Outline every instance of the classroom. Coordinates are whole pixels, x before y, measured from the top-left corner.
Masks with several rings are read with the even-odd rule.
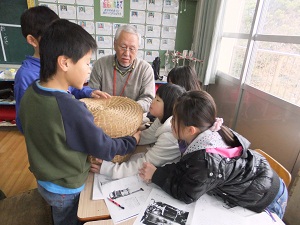
[[[209,0],[22,0],[18,1],[0,0],[0,173],[0,224],[61,224],[53,216],[53,206],[47,203],[40,187],[51,193],[49,184],[59,185],[59,192],[55,195],[64,194],[66,190],[77,194],[76,216],[79,224],[91,225],[118,224],[130,225],[136,224],[273,224],[274,220],[279,224],[294,225],[299,224],[300,176],[300,93],[298,72],[300,68],[300,47],[299,18],[300,2],[295,0]],[[201,137],[204,127],[193,125],[203,118],[197,112],[191,120],[188,116],[179,117],[180,113],[192,113],[186,108],[180,108],[179,102],[184,104],[187,96],[194,98],[193,91],[203,93],[204,98],[215,103],[215,121],[209,127],[213,134],[218,133],[228,148],[239,149],[239,157],[220,154],[206,146],[202,148],[213,161],[216,155],[229,162],[243,156],[263,157],[266,167],[279,177],[279,181],[286,187],[288,197],[283,218],[265,208],[260,214],[241,202],[230,208],[231,199],[224,200],[225,188],[212,193],[206,191],[194,200],[192,186],[184,197],[174,193],[175,186],[167,188],[171,173],[163,179],[164,172],[170,164],[181,165],[189,154],[194,154],[191,145]],[[58,49],[49,47],[50,41],[30,34],[25,37],[21,25],[21,17],[25,11],[40,6],[51,10],[53,19],[41,28],[45,34],[50,35],[49,29],[64,24],[71,29],[65,36],[72,34],[71,26],[78,30],[70,43],[57,45],[80,59],[58,57],[56,71],[50,75],[66,74],[70,71],[78,76],[78,80],[71,81],[61,75],[59,79],[65,87],[62,91],[53,78],[42,78],[47,59]],[[61,173],[76,173],[81,170],[77,186],[64,185],[77,178],[68,178],[63,181],[43,179],[39,168],[44,164],[49,171],[59,171],[61,163],[70,163]],[[71,152],[69,160],[50,163],[56,156],[51,155],[40,163],[33,163],[36,159],[40,160],[38,146],[43,146],[43,153],[52,150],[56,144]],[[56,92],[71,93],[70,102],[56,94],[51,95],[58,103],[35,104],[37,89],[44,92]],[[189,89],[170,75],[182,70],[180,78],[186,83],[185,73],[192,73],[195,79],[189,82],[198,87]],[[224,169],[224,174],[207,165],[208,179],[225,179],[228,175]],[[20,78],[27,64],[37,65],[30,81]],[[219,132],[225,127],[240,145],[230,145]],[[78,48],[85,53],[67,47],[75,44],[78,31],[87,39],[77,42]],[[190,133],[181,133],[179,122],[186,128],[196,128]],[[20,79],[28,83],[25,90],[19,91]],[[238,197],[242,187],[232,185]],[[58,177],[53,172],[45,172],[45,176]],[[101,150],[105,142],[108,153]],[[79,72],[85,73],[86,77],[79,78]],[[57,154],[64,156],[63,150],[57,150]],[[135,204],[136,208],[129,212],[128,208]],[[173,147],[174,152],[162,153]],[[81,119],[71,119],[80,113]],[[56,137],[53,133],[55,129],[60,129]],[[31,24],[43,23],[32,19]],[[148,171],[155,168],[148,179]],[[81,59],[88,59],[84,66]],[[59,142],[65,137],[65,145]],[[277,178],[272,177],[272,186]],[[41,145],[40,140],[48,142]],[[76,158],[78,163],[70,162]],[[144,165],[142,159],[150,164]],[[160,114],[155,109],[163,110]],[[33,123],[25,123],[29,119]],[[166,192],[162,193],[158,186]]]

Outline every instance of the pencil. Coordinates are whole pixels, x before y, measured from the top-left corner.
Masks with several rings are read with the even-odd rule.
[[[110,198],[107,199],[114,204],[122,209],[124,209],[126,208],[122,206],[118,203],[112,199]]]

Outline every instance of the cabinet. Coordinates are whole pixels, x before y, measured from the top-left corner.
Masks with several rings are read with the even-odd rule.
[[[14,76],[18,66],[5,65],[6,67],[4,68],[0,66],[0,126],[16,126],[15,123],[16,112],[15,110],[14,89]],[[8,73],[4,72],[4,71],[12,70]]]

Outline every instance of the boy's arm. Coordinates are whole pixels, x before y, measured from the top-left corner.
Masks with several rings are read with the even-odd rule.
[[[111,161],[115,155],[124,155],[131,152],[135,149],[137,142],[136,138],[129,136],[124,137],[120,138],[111,138],[104,133],[102,129],[97,127],[94,123],[94,119],[92,115],[85,106],[85,104],[75,99],[68,100],[59,102],[59,105],[62,116],[64,129],[65,129],[66,141],[67,144],[71,149],[91,155],[104,160]]]
[[[82,86],[84,87],[80,90],[72,87],[69,87],[69,91],[74,95],[76,99],[87,98],[109,98],[111,97],[108,93],[100,91],[101,90],[95,90],[91,88],[88,86]]]
[[[74,95],[76,99],[86,98],[90,98],[91,96],[92,91],[93,93],[93,88],[92,90],[89,86],[85,86],[80,90],[73,87],[69,87],[69,91]]]

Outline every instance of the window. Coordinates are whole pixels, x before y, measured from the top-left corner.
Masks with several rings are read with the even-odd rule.
[[[220,44],[220,50],[217,65],[217,70],[240,80],[246,84],[296,105],[300,106],[300,13],[300,0],[295,0],[228,0],[225,11],[224,17],[222,38]]]

